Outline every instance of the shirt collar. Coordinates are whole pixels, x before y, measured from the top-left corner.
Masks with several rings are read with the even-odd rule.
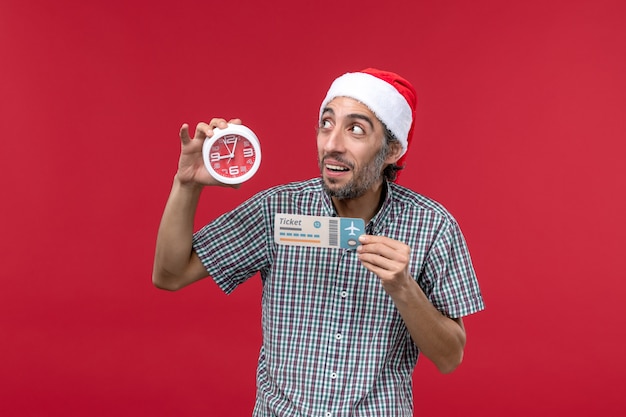
[[[377,235],[382,233],[389,221],[393,220],[392,199],[393,201],[393,187],[384,179],[383,188],[383,192],[384,194],[383,201],[378,211],[366,226],[366,231],[368,234]]]
[[[322,182],[323,180],[322,178],[318,178],[319,188],[320,186],[321,203],[322,215],[324,216],[339,217],[332,203],[330,196],[324,191],[324,187]]]

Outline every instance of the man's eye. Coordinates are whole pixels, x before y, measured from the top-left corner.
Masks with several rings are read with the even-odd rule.
[[[330,121],[325,119],[320,122],[320,128],[329,128],[331,127],[331,123]]]
[[[355,125],[351,127],[352,132],[356,134],[364,134],[365,132],[360,126],[356,125]]]

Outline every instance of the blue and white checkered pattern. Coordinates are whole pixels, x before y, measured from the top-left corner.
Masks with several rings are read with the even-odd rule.
[[[263,281],[262,312],[263,341],[257,372],[257,397],[254,416],[379,416],[412,416],[412,373],[418,357],[418,351],[391,299],[383,289],[377,277],[362,266],[353,250],[277,245],[273,237],[274,213],[283,213],[322,216],[336,216],[329,197],[322,190],[320,178],[274,187],[259,194],[209,224],[194,235],[194,248],[210,275],[224,292],[229,293],[259,271]],[[484,305],[464,238],[454,218],[439,204],[399,185],[388,183],[384,204],[366,228],[369,234],[382,235],[404,242],[412,248],[410,271],[435,307],[448,317],[460,317],[482,310]]]

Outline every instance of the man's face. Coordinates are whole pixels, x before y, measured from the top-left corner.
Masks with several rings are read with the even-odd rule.
[[[358,197],[382,182],[382,170],[387,164],[395,162],[394,153],[389,151],[383,146],[385,138],[382,124],[370,110],[363,104],[353,99],[344,97],[338,97],[329,102],[323,112],[317,136],[318,160],[325,189],[330,196],[342,199],[349,199]]]

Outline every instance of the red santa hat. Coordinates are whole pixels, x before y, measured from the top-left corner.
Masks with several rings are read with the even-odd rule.
[[[403,149],[398,165],[402,166],[404,162],[404,156],[409,147],[412,137],[415,120],[415,113],[417,102],[415,89],[407,80],[395,73],[372,68],[368,68],[358,72],[347,73],[335,79],[322,102],[320,109],[320,118],[327,104],[336,97],[347,97],[352,98],[366,105],[400,142]]]

